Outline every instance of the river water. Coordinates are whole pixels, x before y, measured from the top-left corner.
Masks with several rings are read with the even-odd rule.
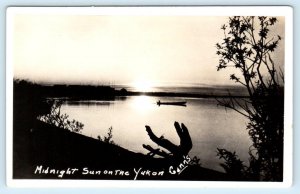
[[[211,98],[188,98],[166,97],[140,96],[132,96],[124,98],[107,101],[66,101],[61,108],[61,111],[68,114],[70,119],[78,120],[84,124],[83,134],[96,139],[99,134],[102,138],[107,135],[108,129],[112,126],[113,141],[122,147],[135,152],[148,153],[141,145],[148,144],[155,148],[158,148],[150,139],[145,129],[145,125],[149,125],[157,136],[163,136],[176,144],[179,144],[179,138],[174,127],[174,122],[177,121],[186,125],[190,133],[193,143],[193,148],[189,154],[191,157],[196,156],[201,159],[200,162],[204,167],[220,171],[224,169],[218,164],[222,161],[216,156],[216,148],[225,148],[232,151],[236,151],[237,155],[247,164],[248,158],[248,150],[251,143],[246,129],[247,119],[233,110],[225,110],[224,107],[217,106],[216,100]],[[157,100],[164,101],[187,101],[187,106],[157,105]]]

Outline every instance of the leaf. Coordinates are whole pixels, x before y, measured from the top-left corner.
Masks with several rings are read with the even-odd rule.
[[[270,25],[274,25],[277,21],[277,18],[273,17],[269,18],[269,23]]]
[[[225,25],[226,24],[222,25],[221,29],[224,30],[226,30],[227,26]]]

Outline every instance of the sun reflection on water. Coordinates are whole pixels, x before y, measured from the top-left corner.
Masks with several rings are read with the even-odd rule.
[[[132,107],[136,110],[141,113],[146,113],[154,109],[155,108],[155,104],[157,104],[152,100],[154,99],[148,96],[137,96],[133,98]]]

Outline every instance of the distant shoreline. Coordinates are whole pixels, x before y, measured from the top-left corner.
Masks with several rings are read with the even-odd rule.
[[[220,95],[202,94],[198,94],[184,93],[166,92],[132,92],[128,91],[126,96],[143,96],[141,95],[148,96],[165,97],[182,97],[199,98],[249,98],[249,96],[239,95],[241,96],[235,95]]]
[[[15,82],[14,90],[18,90],[24,94],[30,91],[34,93],[39,93],[42,97],[47,98],[64,98],[80,100],[113,100],[117,97],[135,96],[139,96],[143,95],[145,96],[168,97],[175,97],[198,98],[248,98],[250,97],[239,88],[230,90],[225,88],[220,89],[216,89],[213,87],[208,89],[206,88],[198,88],[197,90],[193,91],[178,90],[178,88],[171,88],[175,91],[153,91],[149,92],[135,91],[131,91],[125,88],[117,88],[110,86],[104,86],[82,85],[68,85],[64,84],[48,85],[39,84],[30,82],[24,80],[20,80]]]

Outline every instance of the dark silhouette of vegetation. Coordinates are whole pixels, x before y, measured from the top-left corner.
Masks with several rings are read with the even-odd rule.
[[[52,85],[46,84],[38,84],[31,82],[27,80],[21,80],[18,79],[14,80],[14,84],[17,88],[19,92],[23,92],[21,90],[27,91],[31,91],[35,94],[38,94],[38,96],[44,98],[44,99],[49,98],[67,98],[71,100],[99,99],[104,100],[114,100],[116,95],[120,95],[121,91],[116,90],[110,86],[106,86],[102,85],[98,86],[94,85],[81,85],[69,84],[71,85],[65,84],[56,84]]]
[[[44,86],[46,90],[48,98],[49,97],[67,97],[80,100],[83,99],[106,99],[110,100],[114,99],[115,96],[117,91],[113,88],[109,86],[103,86],[83,85],[71,85],[55,84],[57,85],[48,86]]]
[[[238,177],[242,174],[249,179],[253,180],[272,181],[283,181],[283,140],[284,134],[283,125],[284,103],[284,94],[283,89],[284,77],[282,69],[273,61],[274,53],[281,39],[280,35],[274,35],[269,31],[276,30],[277,17],[257,17],[244,17],[236,16],[230,17],[228,23],[223,25],[224,38],[222,42],[216,44],[217,50],[217,54],[220,58],[217,71],[228,68],[233,68],[238,70],[238,74],[231,74],[230,79],[246,88],[248,92],[249,98],[245,99],[227,98],[229,99],[218,99],[219,105],[232,109],[249,119],[247,127],[248,132],[252,141],[252,145],[249,149],[249,166],[245,167],[238,158],[235,153],[222,149],[218,149],[218,155],[225,160],[225,164],[222,164],[226,172],[234,174]]]
[[[31,137],[32,132],[36,125],[37,116],[50,113],[51,105],[48,104],[43,96],[40,91],[38,84],[24,80],[14,79],[13,82],[13,146],[13,176],[23,177],[25,173],[30,173],[30,167],[33,162],[34,155],[29,151],[32,144]],[[19,172],[21,168],[24,172]]]
[[[243,173],[245,167],[243,164],[243,163],[238,157],[235,152],[231,152],[225,149],[221,149],[217,148],[217,156],[219,156],[219,158],[225,160],[225,163],[221,163],[220,165],[224,168],[225,172],[229,174],[231,177],[236,178],[240,178],[242,179],[244,175],[244,171]]]
[[[105,136],[104,135],[103,140],[100,135],[97,136],[98,140],[102,141],[102,142],[111,144],[115,144],[116,143],[112,140],[113,136],[112,132],[113,130],[112,126],[110,127],[109,127],[108,131],[107,136]]]
[[[195,156],[194,156],[191,161],[190,164],[190,165],[201,166],[203,165],[200,163],[200,161],[201,159],[199,157]]]
[[[13,82],[13,88],[14,108],[22,107],[21,111],[18,109],[19,113],[22,113],[22,116],[25,116],[26,120],[22,120],[25,121],[32,122],[32,120],[36,118],[39,115],[48,114],[50,110],[51,106],[51,104],[47,103],[39,84],[34,83],[27,80],[14,79]],[[15,110],[14,113],[17,113]]]
[[[73,119],[74,120],[69,120],[69,115],[68,115],[65,113],[61,113],[61,107],[63,103],[63,101],[61,100],[48,100],[48,103],[53,105],[52,106],[49,114],[38,116],[38,119],[46,123],[57,126],[57,127],[68,130],[74,132],[80,133],[82,130],[84,126],[84,124],[80,122]]]

